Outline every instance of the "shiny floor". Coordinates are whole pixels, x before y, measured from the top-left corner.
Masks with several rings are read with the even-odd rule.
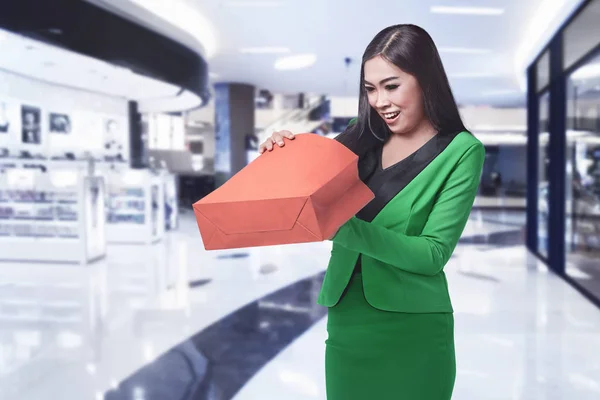
[[[330,242],[214,252],[204,252],[192,216],[183,214],[179,229],[155,246],[110,246],[107,260],[85,267],[31,264],[0,264],[0,399],[123,400],[234,399],[238,400],[325,399],[324,376],[324,341],[326,337],[326,309],[315,304],[330,249]],[[455,309],[458,371],[454,400],[599,399],[600,390],[600,311],[535,259],[523,248],[523,216],[518,213],[486,212],[474,211],[460,244],[446,269]]]

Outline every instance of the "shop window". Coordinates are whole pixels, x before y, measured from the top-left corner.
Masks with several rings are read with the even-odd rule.
[[[549,123],[550,93],[547,91],[539,96],[539,121],[538,174],[538,253],[544,257],[548,258],[548,252],[549,197],[549,183],[548,179],[549,175]]]
[[[536,87],[538,92],[541,91],[548,86],[550,79],[550,53],[548,49],[539,59],[536,64],[537,83]]]
[[[563,33],[563,65],[566,70],[600,44],[600,0],[593,0],[573,19],[565,29]]]
[[[600,298],[600,71],[590,66],[600,66],[600,54],[571,73],[567,80],[567,100],[568,122],[566,154],[566,202],[565,206],[566,226],[566,247],[567,273]]]

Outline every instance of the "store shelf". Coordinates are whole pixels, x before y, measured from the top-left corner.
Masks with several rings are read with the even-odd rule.
[[[4,249],[0,254],[1,261],[86,263],[105,256],[104,231],[104,216],[103,179],[96,177],[88,177],[81,173],[67,170],[63,171],[47,171],[14,169],[6,171],[0,175],[0,245]],[[65,184],[65,176],[69,177]]]

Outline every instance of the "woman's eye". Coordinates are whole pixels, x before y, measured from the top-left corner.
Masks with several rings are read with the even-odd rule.
[[[374,91],[374,88],[372,87],[365,87],[365,90],[370,93],[370,92]]]
[[[384,88],[386,88],[386,90],[391,90],[389,91],[397,89],[400,86],[396,84],[391,84],[393,85],[388,85]]]

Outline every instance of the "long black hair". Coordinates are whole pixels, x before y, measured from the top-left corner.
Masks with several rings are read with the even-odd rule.
[[[385,121],[370,106],[364,84],[364,66],[367,61],[379,55],[405,72],[415,77],[419,84],[422,91],[425,117],[439,133],[456,132],[466,130],[462,120],[438,51],[431,36],[421,27],[410,24],[401,24],[385,28],[374,37],[367,47],[362,58],[360,77],[359,98],[359,107],[357,121],[346,129],[337,139],[360,156],[386,141],[391,133]]]

